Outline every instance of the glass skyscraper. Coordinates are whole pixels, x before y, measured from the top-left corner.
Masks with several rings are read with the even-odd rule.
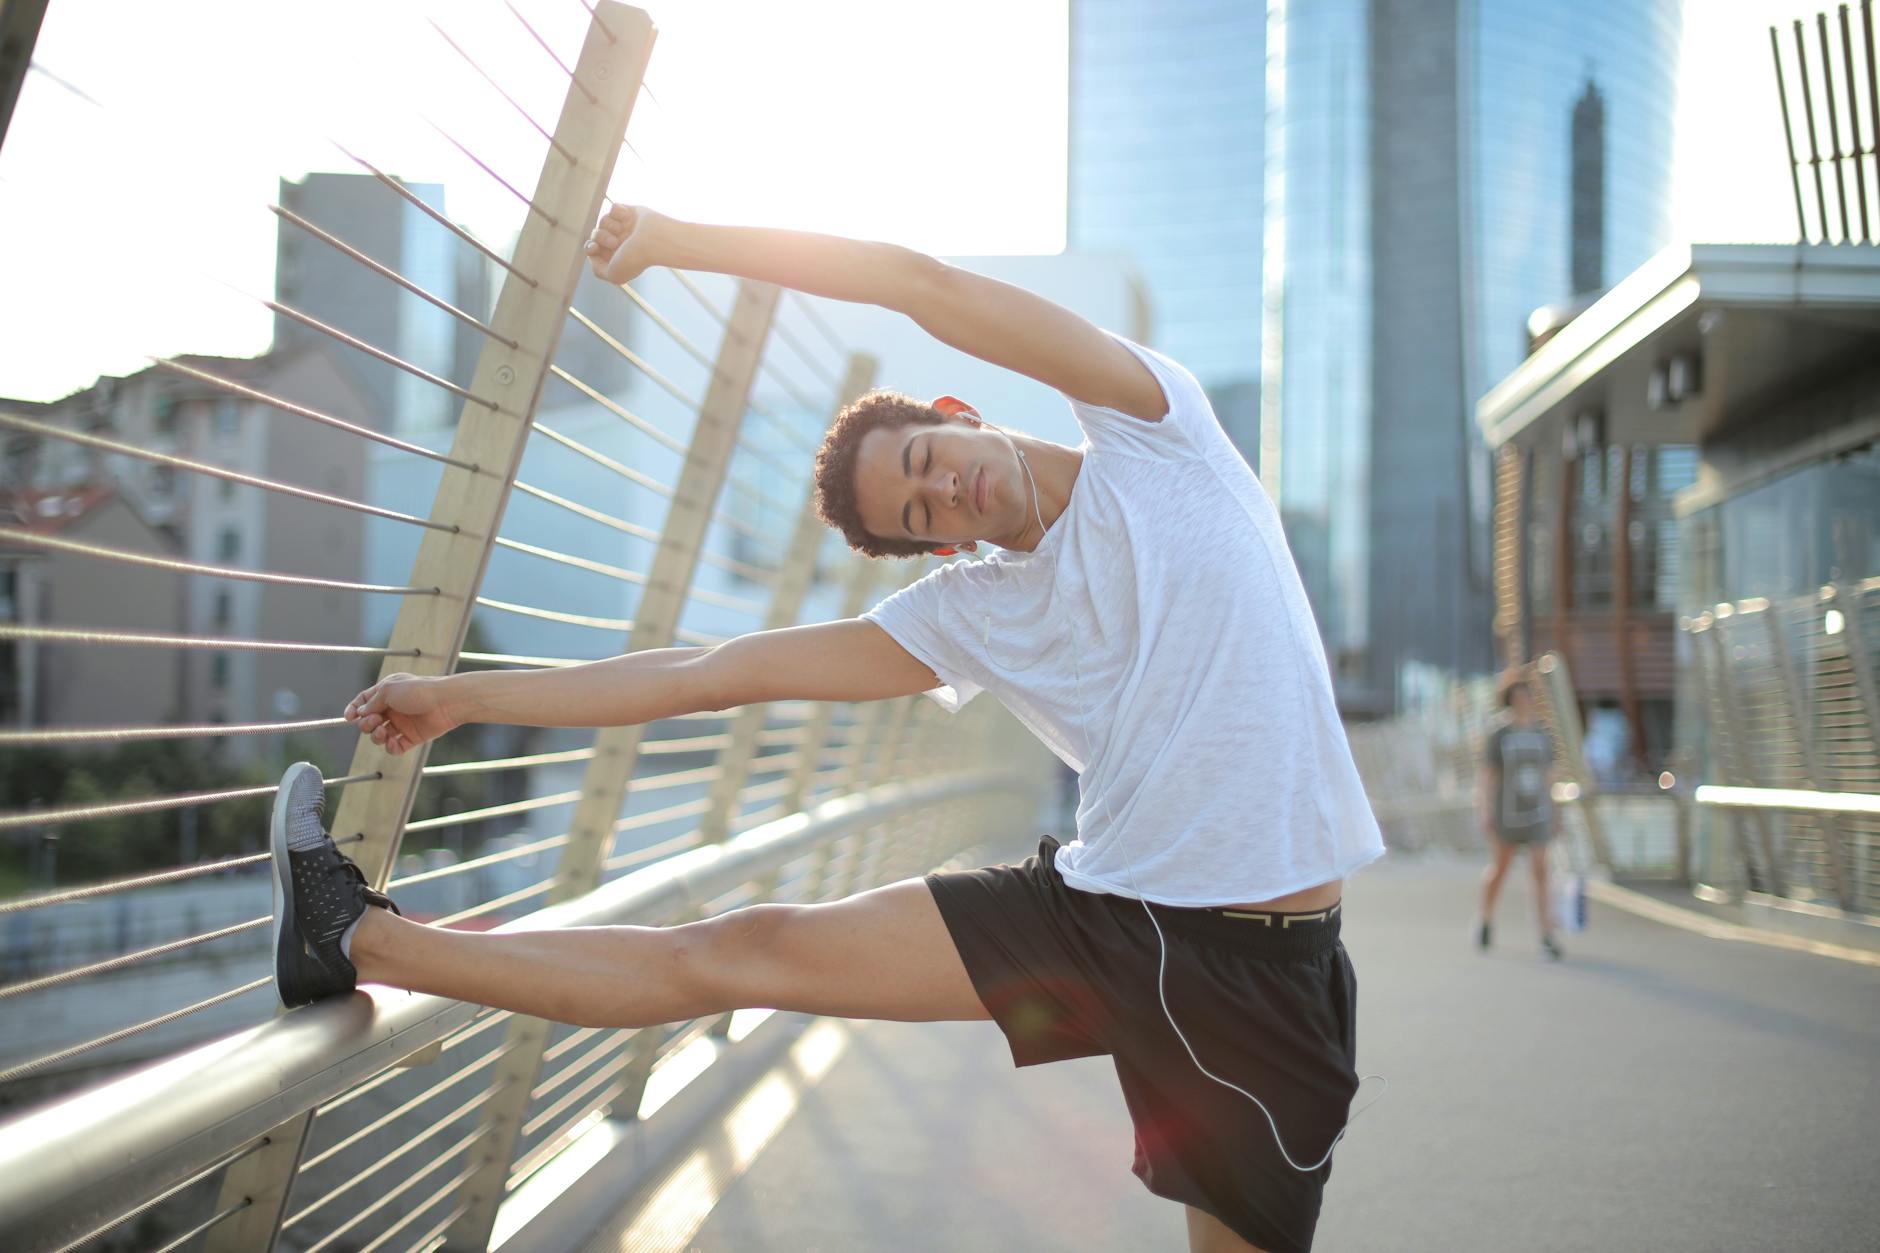
[[[1151,299],[1155,346],[1188,367],[1209,391],[1225,429],[1251,461],[1255,452],[1260,344],[1263,11],[1256,0],[1070,0],[1069,246],[1079,251],[1126,255],[1139,267]]]
[[[1575,286],[1611,284],[1670,241],[1672,130],[1681,21],[1679,0],[1597,0],[1573,6],[1514,0],[1268,0],[1267,25],[1261,477],[1277,500],[1317,616],[1344,708],[1355,714],[1390,712],[1407,672],[1419,665],[1463,674],[1491,666],[1487,461],[1473,418],[1474,401],[1525,357],[1527,315],[1580,294]]]

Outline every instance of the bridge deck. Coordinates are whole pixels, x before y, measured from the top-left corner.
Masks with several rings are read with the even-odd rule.
[[[1880,1126],[1880,968],[1695,935],[1598,904],[1563,964],[1544,963],[1535,945],[1530,884],[1510,879],[1495,951],[1482,956],[1469,943],[1477,867],[1448,857],[1386,859],[1351,884],[1346,936],[1361,978],[1361,1069],[1388,1075],[1391,1089],[1339,1149],[1318,1247],[1339,1250],[1862,1248],[1873,1229],[1874,1130]],[[990,1024],[842,1024],[840,1055],[750,1159],[655,1224],[642,1193],[589,1248],[651,1250],[1132,1249],[1184,1247],[1180,1211],[1145,1192],[1130,1174],[1129,1126],[1107,1062],[1096,1059],[1016,1072]]]

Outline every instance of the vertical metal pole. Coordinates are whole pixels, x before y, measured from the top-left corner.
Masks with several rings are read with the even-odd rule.
[[[826,529],[817,512],[813,488],[805,493],[788,549],[775,583],[762,629],[773,630],[796,625],[811,582]],[[721,771],[713,786],[707,811],[700,822],[704,840],[715,843],[728,837],[756,750],[756,740],[770,707],[760,703],[742,707],[731,724],[729,745],[720,758]],[[852,356],[835,403],[838,412],[871,387],[877,365],[875,358],[860,353]],[[810,743],[809,726],[805,726],[798,755],[813,759],[821,747]]]
[[[1875,64],[1876,43],[1874,33],[1872,0],[1863,0],[1861,4],[1866,56],[1867,83],[1869,100],[1869,119],[1873,126],[1872,140],[1869,146],[1870,154],[1875,158],[1875,174],[1876,188],[1880,191],[1880,73]],[[1875,242],[1875,237],[1870,235],[1867,242]]]
[[[1821,169],[1821,159],[1814,118],[1811,89],[1806,60],[1807,56],[1803,24],[1799,18],[1792,24],[1798,60],[1798,70],[1806,120],[1812,172],[1816,192],[1821,241],[1828,242],[1830,237],[1827,223],[1825,191]]]
[[[1830,134],[1830,159],[1834,171],[1842,232],[1841,243],[1849,242],[1851,233],[1846,196],[1845,175],[1839,143],[1838,124],[1838,109],[1833,90],[1832,56],[1830,46],[1826,12],[1816,14],[1821,55],[1825,110],[1828,118]]]
[[[586,262],[582,250],[588,224],[596,219],[654,42],[655,30],[646,12],[603,0],[573,72],[587,90],[569,90],[531,200],[539,211],[527,216],[513,256],[514,268],[536,282],[504,281],[490,324],[513,348],[496,338],[485,339],[469,391],[498,405],[465,402],[450,455],[477,469],[445,468],[431,513],[432,520],[453,524],[453,531],[425,531],[409,583],[440,588],[441,595],[405,597],[388,645],[393,650],[416,649],[417,658],[387,658],[380,675],[404,669],[423,675],[445,675],[454,666],[578,278]],[[383,886],[390,873],[427,754],[422,750],[393,757],[362,736],[348,774],[379,774],[377,782],[345,788],[333,815],[332,830],[374,885]],[[250,1199],[243,1212],[213,1228],[202,1245],[206,1253],[256,1253],[274,1248],[289,1187],[298,1169],[312,1117],[310,1110],[270,1131],[268,1146],[233,1165],[223,1176],[220,1208]]]
[[[1868,207],[1864,161],[1864,148],[1862,143],[1858,105],[1859,85],[1855,72],[1852,53],[1853,45],[1850,33],[1848,5],[1842,3],[1838,10],[1845,76],[1849,96],[1850,114],[1850,150],[1848,156],[1854,170],[1856,185],[1856,198],[1860,213],[1862,241],[1871,241],[1872,237]],[[1880,131],[1880,119],[1876,119],[1876,128]]]
[[[1785,142],[1787,146],[1792,188],[1798,227],[1798,238],[1806,242],[1808,234],[1800,181],[1800,162],[1796,152],[1790,112],[1781,62],[1777,27],[1772,25],[1769,30],[1772,61],[1778,92]]]
[[[1575,484],[1583,449],[1571,456],[1561,455],[1555,525],[1552,580],[1553,588],[1552,638],[1549,645],[1561,658],[1570,660],[1574,650],[1570,641],[1570,612],[1573,601],[1573,545],[1571,540],[1577,494]]]
[[[780,293],[775,286],[742,281],[726,329],[628,640],[628,653],[669,646],[678,623],[748,402],[751,388]],[[505,1056],[494,1079],[500,1090],[484,1107],[478,1170],[464,1184],[467,1209],[449,1232],[448,1251],[481,1251],[487,1245],[551,1026],[543,1020],[518,1014],[510,1020]],[[599,884],[602,864],[611,850],[615,822],[625,801],[644,732],[643,725],[604,728],[599,732],[549,900],[553,904],[586,894]]]

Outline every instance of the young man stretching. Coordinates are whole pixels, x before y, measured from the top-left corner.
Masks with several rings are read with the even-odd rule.
[[[351,701],[346,718],[398,755],[469,721],[605,727],[775,700],[870,700],[923,692],[951,711],[988,689],[1081,776],[1076,839],[1015,865],[915,878],[824,905],[761,905],[669,929],[621,926],[495,935],[423,927],[394,916],[320,830],[318,775],[307,765],[289,772],[276,811],[278,982],[287,1005],[377,982],[582,1025],[644,1026],[757,1006],[853,1018],[996,1021],[1020,1066],[1086,1055],[1112,1056],[1136,1132],[1134,1170],[1154,1193],[1185,1203],[1192,1250],[1308,1250],[1334,1145],[1355,1094],[1355,978],[1339,937],[1342,879],[1383,851],[1338,718],[1318,634],[1273,508],[1185,369],[1033,294],[899,247],[795,232],[689,225],[643,209],[613,208],[586,245],[595,273],[622,284],[652,265],[721,272],[902,312],[943,342],[1063,392],[1087,439],[1075,449],[995,429],[965,403],[872,392],[838,416],[816,460],[818,507],[857,550],[877,557],[994,549],[942,567],[856,619],[753,634],[713,647],[649,650],[570,668],[384,679]]]

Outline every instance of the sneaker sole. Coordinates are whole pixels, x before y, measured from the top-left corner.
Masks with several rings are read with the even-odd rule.
[[[288,964],[289,952],[283,943],[294,944],[296,936],[286,822],[287,814],[287,799],[291,796],[293,779],[302,771],[318,772],[311,764],[302,762],[291,766],[282,778],[271,817],[270,840],[272,859],[274,978],[278,998],[282,1006],[290,1009],[306,1003],[306,999],[290,1000],[282,981]]]

